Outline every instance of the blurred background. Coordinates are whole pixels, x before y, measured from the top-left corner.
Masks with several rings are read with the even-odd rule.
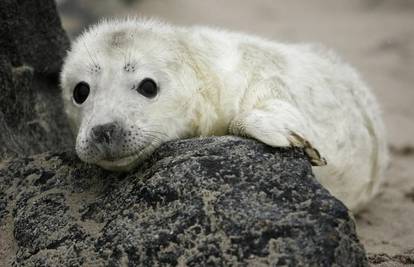
[[[186,25],[202,24],[245,32],[284,42],[308,42],[321,43],[335,50],[347,61],[357,68],[377,96],[383,110],[392,158],[383,191],[361,214],[357,215],[357,231],[368,253],[386,253],[390,255],[413,255],[414,262],[414,33],[414,0],[289,0],[257,0],[253,1],[223,0],[196,1],[191,0],[56,0],[63,24],[71,39],[76,38],[87,26],[107,17],[121,17],[127,15],[135,15],[149,17],[156,17],[173,24]]]

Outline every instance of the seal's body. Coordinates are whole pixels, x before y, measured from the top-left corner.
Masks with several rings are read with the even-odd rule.
[[[202,136],[232,134],[250,137],[275,147],[294,146],[303,147],[314,165],[320,165],[313,169],[318,180],[351,209],[357,210],[376,193],[386,167],[387,157],[384,130],[377,104],[373,96],[354,70],[331,52],[317,46],[284,44],[273,42],[256,37],[203,27],[182,28],[151,21],[129,19],[102,22],[85,32],[74,44],[65,61],[61,77],[66,111],[77,134],[76,151],[83,161],[97,164],[107,169],[124,170],[132,168],[162,143],[173,139]]]

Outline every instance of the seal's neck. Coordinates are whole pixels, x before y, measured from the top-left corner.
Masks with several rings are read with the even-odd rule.
[[[227,133],[227,126],[229,122],[227,118],[226,111],[223,107],[222,98],[223,86],[221,78],[214,69],[211,63],[211,58],[208,58],[198,47],[190,46],[186,42],[181,42],[180,44],[184,57],[183,63],[187,65],[192,72],[188,74],[193,76],[197,82],[194,86],[193,93],[189,99],[191,108],[189,110],[191,118],[191,135],[196,136],[200,136],[223,135]]]

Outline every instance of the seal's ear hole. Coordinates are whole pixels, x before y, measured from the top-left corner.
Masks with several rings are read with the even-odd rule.
[[[87,97],[88,97],[90,92],[90,88],[88,83],[81,81],[83,82],[79,82],[75,87],[73,93],[73,98],[76,103],[80,105],[81,104],[86,101]]]
[[[144,96],[148,98],[153,98],[157,95],[158,91],[158,87],[156,83],[153,79],[149,78],[146,78],[142,80],[138,86],[138,88],[136,88],[137,92]]]

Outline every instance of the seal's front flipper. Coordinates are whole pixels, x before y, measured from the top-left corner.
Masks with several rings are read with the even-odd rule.
[[[294,146],[303,147],[305,152],[309,158],[311,162],[312,166],[323,166],[327,164],[327,163],[326,159],[322,157],[317,149],[313,147],[311,143],[307,140],[298,134],[294,132],[291,132],[289,137],[288,138]]]
[[[326,165],[326,161],[312,145],[306,136],[310,136],[308,129],[306,120],[299,110],[287,102],[279,100],[269,100],[263,104],[240,114],[235,117],[230,124],[229,131],[232,134],[241,136],[252,137],[268,145],[275,147],[287,147],[289,146],[302,147],[308,156],[313,166],[319,166]]]

